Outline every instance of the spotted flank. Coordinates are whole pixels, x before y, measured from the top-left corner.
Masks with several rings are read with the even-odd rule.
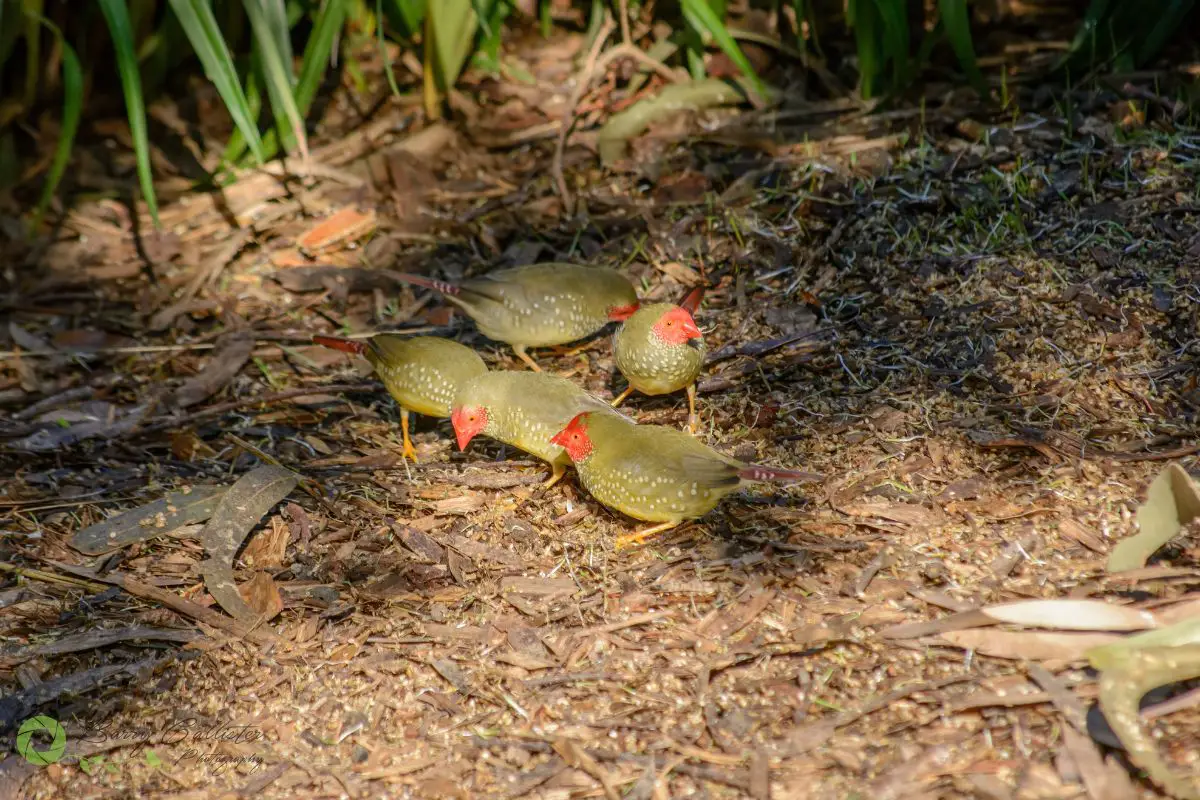
[[[390,334],[381,334],[372,338],[364,354],[389,392],[401,407],[425,415],[442,418],[449,417],[455,393],[465,383],[487,372],[486,365],[473,350],[450,340],[437,337],[408,337]]]
[[[609,323],[612,309],[636,308],[638,301],[634,287],[625,277],[610,269],[569,264],[549,263],[498,271],[464,281],[451,293],[442,288],[447,300],[462,308],[475,322],[481,332],[490,338],[516,346],[536,347],[566,344],[591,335]],[[434,287],[431,279],[422,279],[418,285]]]
[[[663,316],[673,312],[678,313],[680,307],[667,303],[643,306],[627,320],[613,337],[614,359],[618,369],[633,389],[648,395],[668,394],[685,388],[695,382],[701,371],[707,350],[702,336],[673,341],[661,336]]]
[[[741,485],[739,472],[745,465],[708,447],[686,433],[661,426],[646,425],[634,426],[624,420],[590,414],[586,419],[586,432],[592,448],[585,458],[575,460],[576,469],[585,488],[601,503],[637,519],[652,522],[676,522],[702,516],[716,506],[722,498]]]

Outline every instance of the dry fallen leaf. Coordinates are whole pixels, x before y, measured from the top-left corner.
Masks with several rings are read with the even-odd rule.
[[[310,253],[314,253],[341,243],[358,239],[374,230],[377,222],[377,213],[371,208],[365,214],[353,208],[348,207],[339,210],[310,229],[298,239],[297,244],[301,249]]]
[[[998,621],[1034,627],[1082,631],[1135,631],[1158,627],[1158,621],[1151,612],[1094,600],[1052,599],[1025,601],[993,605],[982,609],[983,613]]]
[[[249,607],[262,617],[264,621],[268,621],[278,615],[283,609],[283,601],[277,586],[269,574],[264,571],[257,571],[252,579],[238,587],[239,594]]]
[[[240,332],[221,336],[209,361],[201,371],[184,382],[177,390],[174,397],[175,403],[183,409],[201,402],[219,391],[231,381],[249,359],[254,346],[253,338]]]
[[[1143,567],[1153,553],[1175,536],[1182,526],[1200,517],[1200,490],[1178,463],[1171,463],[1155,479],[1149,489],[1146,501],[1136,513],[1139,533],[1118,543],[1110,555],[1107,566],[1108,572],[1119,572]]]
[[[940,633],[940,638],[956,646],[990,656],[1016,660],[1042,661],[1053,660],[1075,661],[1082,660],[1087,650],[1119,641],[1123,638],[1115,634],[1093,633],[1010,632],[991,629],[974,629]]]
[[[207,590],[226,612],[245,622],[255,622],[260,615],[243,600],[234,583],[232,571],[233,558],[247,535],[273,506],[285,497],[298,483],[297,475],[286,468],[265,464],[242,476],[224,495],[203,532],[202,539],[209,558],[199,565]]]
[[[158,500],[111,517],[77,532],[71,539],[70,545],[86,555],[99,555],[132,543],[167,534],[189,524],[206,520],[212,515],[225,491],[225,487],[199,486],[186,491],[173,492]]]

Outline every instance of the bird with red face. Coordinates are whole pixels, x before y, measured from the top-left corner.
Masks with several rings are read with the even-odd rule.
[[[417,455],[409,435],[410,411],[439,418],[449,417],[455,392],[465,382],[487,371],[487,367],[475,351],[459,343],[438,337],[397,335],[392,333],[382,333],[364,341],[321,335],[313,335],[313,342],[331,349],[363,356],[372,366],[400,408],[403,449],[402,456],[417,461]]]
[[[647,395],[663,395],[686,389],[689,407],[688,429],[695,435],[699,421],[696,409],[696,381],[702,368],[707,350],[702,333],[691,315],[698,307],[703,294],[703,286],[689,293],[680,305],[665,303],[644,305],[626,319],[613,337],[614,356],[617,367],[628,382],[628,387],[611,403],[615,408],[635,390]]]
[[[454,284],[406,273],[387,271],[388,275],[405,283],[435,290],[473,319],[481,332],[489,338],[509,344],[519,358],[535,371],[542,371],[528,353],[528,348],[567,344],[592,335],[612,321],[623,320],[637,310],[639,303],[634,286],[616,270],[565,263],[543,263],[496,271]]]
[[[618,548],[633,544],[711,511],[723,497],[747,482],[809,480],[819,477],[812,474],[745,463],[712,449],[686,433],[665,426],[637,425],[601,413],[583,412],[549,440],[562,447],[573,462],[582,485],[600,503],[636,519],[660,524],[617,539]]]
[[[602,400],[591,395],[566,378],[539,372],[511,371],[491,371],[466,382],[457,391],[451,411],[451,420],[460,450],[464,450],[475,436],[482,434],[527,452],[549,463],[553,474],[543,485],[548,488],[562,478],[570,461],[562,447],[551,442],[551,438],[579,413],[590,411],[634,424]]]

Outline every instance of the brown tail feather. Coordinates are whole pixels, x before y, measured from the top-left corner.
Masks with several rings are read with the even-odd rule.
[[[794,470],[782,469],[758,465],[749,465],[738,472],[739,477],[744,480],[760,482],[772,482],[793,481],[810,482],[822,478],[816,473]]]
[[[313,343],[332,349],[348,353],[361,354],[367,349],[366,343],[362,341],[350,340],[341,338],[322,335],[314,335],[312,338]]]
[[[690,290],[686,296],[677,304],[689,312],[693,315],[699,307],[707,288],[703,284]]]
[[[388,270],[387,274],[391,277],[402,282],[436,291],[448,295],[455,296],[460,295],[461,287],[443,281],[416,275]]]

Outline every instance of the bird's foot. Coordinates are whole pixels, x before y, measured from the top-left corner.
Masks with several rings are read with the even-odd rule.
[[[590,341],[583,344],[572,347],[564,346],[555,346],[551,348],[551,353],[558,357],[573,357],[583,352],[591,347],[596,341]]]
[[[698,434],[700,426],[700,421],[698,416],[690,415],[688,419],[687,428],[689,433],[694,436]]]
[[[524,347],[513,347],[514,353],[528,366],[535,372],[543,372],[542,368],[534,360],[528,353]]]
[[[658,534],[671,529],[679,525],[679,522],[668,522],[653,526],[642,531],[622,535],[616,538],[615,549],[619,551],[642,543]]]
[[[410,440],[406,440],[403,445],[402,452],[402,458],[411,460],[415,465],[419,460],[415,448]]]
[[[565,468],[557,468],[559,469],[554,469],[550,477],[546,480],[542,482],[541,487],[543,490],[547,490],[554,486],[558,482],[562,479],[566,472]]]
[[[609,403],[611,407],[618,407],[626,399],[631,395],[634,390],[633,386],[629,386]]]

